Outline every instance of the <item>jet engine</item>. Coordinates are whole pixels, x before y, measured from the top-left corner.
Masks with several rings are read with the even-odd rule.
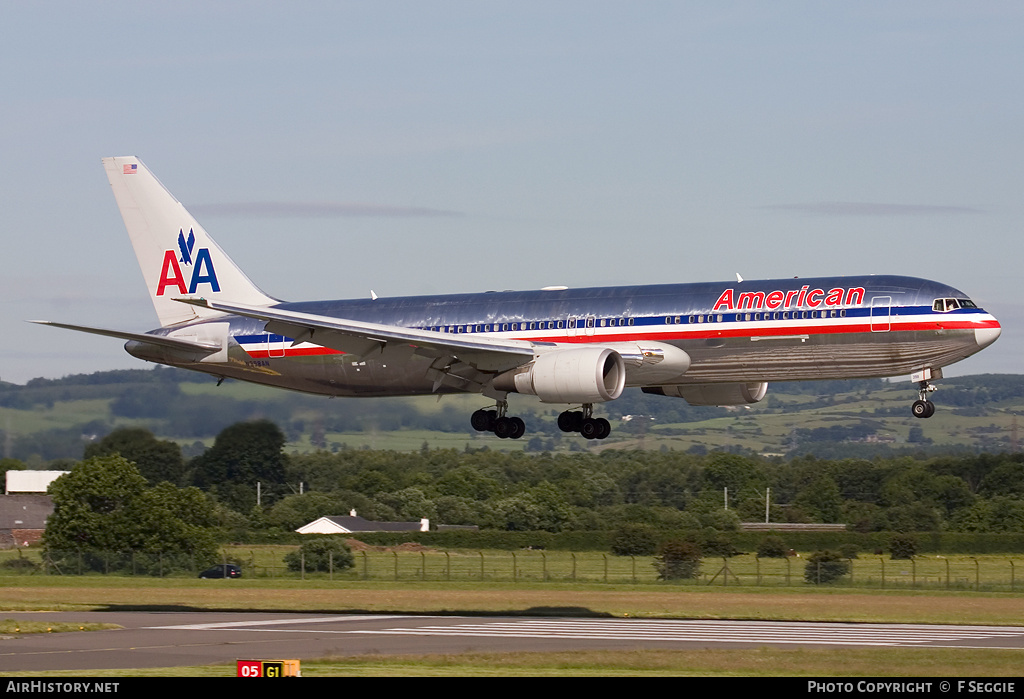
[[[691,405],[698,406],[720,406],[756,403],[763,399],[767,391],[768,382],[751,382],[749,383],[680,385],[645,387],[641,389],[645,393],[682,398]]]
[[[499,375],[492,384],[496,390],[535,395],[544,403],[595,403],[613,400],[621,396],[625,383],[625,365],[620,353],[605,347],[584,347],[576,349],[558,349],[541,354],[529,363]]]

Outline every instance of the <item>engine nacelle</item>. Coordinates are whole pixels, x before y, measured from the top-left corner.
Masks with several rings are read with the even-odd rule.
[[[576,349],[558,349],[541,354],[530,363],[499,375],[492,384],[496,390],[536,395],[543,403],[593,403],[610,401],[620,397],[625,385],[625,364],[619,353],[606,347],[583,347]]]
[[[706,406],[711,405],[718,406],[737,405],[755,403],[763,399],[767,391],[768,382],[753,382],[749,383],[679,385],[647,387],[641,389],[645,393],[682,398],[691,405],[698,406]]]

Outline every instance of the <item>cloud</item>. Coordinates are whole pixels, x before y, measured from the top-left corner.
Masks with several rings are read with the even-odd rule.
[[[307,202],[241,202],[239,203],[219,203],[190,206],[194,213],[207,216],[281,218],[328,218],[351,217],[458,217],[464,215],[460,212],[422,207],[409,207],[353,203]]]
[[[823,216],[910,216],[983,214],[983,210],[970,207],[906,204],[895,204],[864,202],[819,202],[811,203],[761,206],[756,208],[762,209],[792,211]]]

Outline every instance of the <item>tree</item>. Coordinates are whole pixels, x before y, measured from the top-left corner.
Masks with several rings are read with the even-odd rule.
[[[835,481],[828,473],[818,472],[807,486],[797,494],[794,503],[808,511],[816,521],[828,523],[835,523],[840,521],[843,500],[838,486]]]
[[[275,486],[281,486],[285,481],[286,458],[283,452],[286,437],[274,423],[267,420],[258,421],[237,423],[226,428],[219,433],[212,448],[192,461],[190,465],[193,484],[205,490],[217,492],[218,499],[240,512],[249,512],[256,503],[257,482],[270,501],[275,497]]]
[[[181,483],[184,476],[184,463],[180,448],[175,442],[157,440],[150,431],[140,428],[122,428],[112,432],[98,442],[87,445],[84,452],[84,458],[119,454],[136,465],[141,473],[151,485],[165,480],[177,484]]]
[[[72,572],[80,565],[93,570],[128,566],[126,557],[111,557],[116,553],[164,555],[184,554],[190,557],[188,565],[203,566],[216,558],[216,546],[210,528],[213,521],[212,503],[195,488],[182,490],[167,482],[150,489],[136,466],[118,454],[86,459],[52,483],[48,491],[54,502],[54,512],[48,519],[43,538],[44,548],[50,560]]]

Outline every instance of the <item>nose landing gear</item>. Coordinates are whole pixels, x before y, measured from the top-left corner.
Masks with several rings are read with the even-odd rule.
[[[928,381],[924,380],[918,383],[919,389],[919,399],[912,404],[912,414],[917,418],[930,418],[935,412],[935,404],[928,399],[928,395],[938,389]]]

